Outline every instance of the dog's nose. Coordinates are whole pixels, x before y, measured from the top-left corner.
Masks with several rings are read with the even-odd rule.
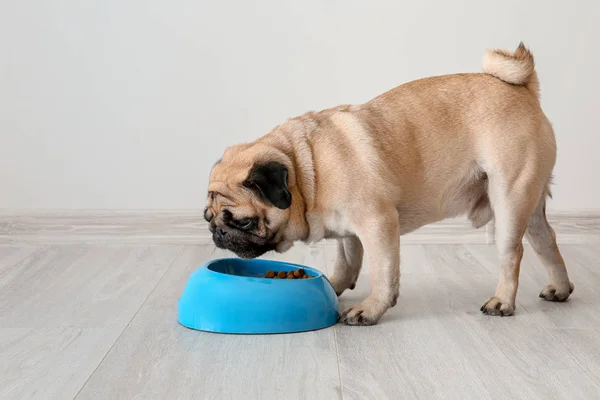
[[[226,235],[226,233],[222,228],[218,227],[216,229],[216,234],[221,237],[225,237]]]

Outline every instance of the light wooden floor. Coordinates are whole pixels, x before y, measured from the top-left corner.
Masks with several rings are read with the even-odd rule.
[[[178,246],[118,246],[64,245],[44,247],[12,245],[0,246],[0,399],[272,399],[412,399],[416,398],[495,399],[570,399],[600,399],[600,248],[596,245],[562,245],[576,291],[566,304],[544,302],[537,297],[545,281],[545,272],[533,253],[527,248],[522,269],[516,316],[508,318],[490,317],[479,314],[480,305],[495,289],[497,272],[495,247],[486,245],[412,245],[402,247],[402,285],[400,302],[374,327],[338,327],[301,334],[261,336],[238,336],[203,333],[182,328],[176,321],[176,302],[189,274],[204,261],[225,255],[209,244]],[[298,246],[277,258],[313,265],[325,271],[332,266],[333,252],[329,246]],[[342,295],[342,307],[358,301],[368,293],[368,269],[354,291]]]

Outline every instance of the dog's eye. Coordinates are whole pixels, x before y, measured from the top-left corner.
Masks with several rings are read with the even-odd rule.
[[[249,230],[255,227],[255,221],[252,219],[244,219],[237,222],[239,223],[236,224],[240,229],[245,230]]]

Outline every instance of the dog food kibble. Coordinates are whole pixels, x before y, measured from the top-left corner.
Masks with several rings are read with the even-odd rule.
[[[292,271],[285,272],[287,271],[280,271],[278,272],[270,270],[265,274],[264,278],[281,279],[307,279],[312,278],[315,276],[307,275],[304,269],[300,268]]]

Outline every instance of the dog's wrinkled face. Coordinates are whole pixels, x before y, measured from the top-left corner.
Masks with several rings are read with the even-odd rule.
[[[277,249],[280,239],[279,230],[286,224],[292,199],[288,186],[288,170],[283,164],[275,162],[254,162],[246,157],[227,157],[227,151],[225,157],[214,166],[210,177],[209,190],[204,217],[210,225],[209,229],[216,247],[230,250],[242,258],[256,258],[268,251]]]

